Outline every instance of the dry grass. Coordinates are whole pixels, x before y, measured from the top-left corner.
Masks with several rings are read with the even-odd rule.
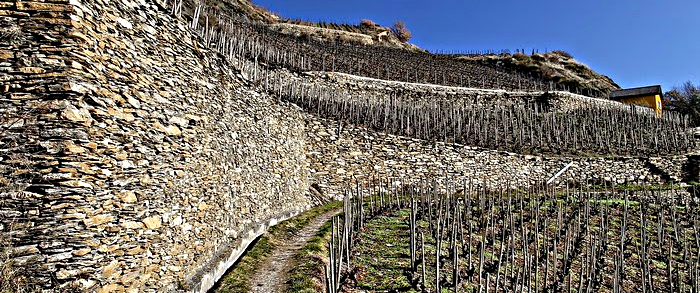
[[[563,57],[567,59],[573,59],[573,56],[569,53],[565,51],[559,50],[553,50],[555,51],[551,51],[550,54],[557,55]]]
[[[575,60],[572,55],[564,51],[556,50],[545,53],[538,53],[530,55],[524,54],[519,52],[512,55],[490,55],[468,56],[457,57],[460,59],[474,61],[484,64],[491,65],[501,64],[506,68],[526,74],[541,78],[547,81],[551,81],[559,85],[567,85],[573,88],[590,89],[598,92],[607,94],[610,90],[615,90],[620,88],[613,80],[606,76],[596,73],[585,65]]]
[[[4,225],[0,225],[0,293],[26,293],[41,292],[39,285],[32,282],[24,268],[16,266],[12,256],[12,243],[8,236],[5,236],[10,233],[4,231],[8,229]]]
[[[21,28],[17,24],[16,20],[8,17],[0,17],[0,42],[5,42],[11,44],[23,37],[23,34]]]

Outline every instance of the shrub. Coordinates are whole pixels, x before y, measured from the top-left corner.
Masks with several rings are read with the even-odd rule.
[[[571,59],[574,57],[571,54],[565,51],[560,50],[556,50],[549,53],[560,56],[566,58]]]
[[[336,41],[342,43],[347,43],[352,42],[353,39],[349,36],[346,34],[340,34],[336,36]]]
[[[553,68],[549,66],[543,65],[541,69],[542,78],[547,79],[551,79],[558,73]]]
[[[400,41],[405,43],[409,41],[412,35],[410,31],[406,28],[405,23],[401,21],[396,21],[391,29],[393,33],[399,40]]]
[[[371,20],[367,19],[362,19],[360,22],[360,27],[365,28],[372,28],[378,26],[376,23]]]
[[[585,74],[589,71],[588,68],[581,64],[573,62],[568,62],[564,65],[566,69],[570,70],[579,75],[581,75]]]
[[[539,61],[541,62],[546,60],[545,57],[540,54],[534,54],[530,56],[531,59],[535,61]]]
[[[529,57],[525,54],[518,52],[513,55],[513,58],[520,61],[529,59]]]

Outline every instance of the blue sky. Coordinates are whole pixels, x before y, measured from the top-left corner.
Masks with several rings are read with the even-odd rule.
[[[564,50],[570,52],[575,58],[598,72],[609,76],[623,87],[630,87],[661,84],[665,91],[688,80],[700,85],[700,0],[593,0],[575,1],[553,0],[483,0],[479,1],[465,0],[432,1],[416,0],[252,0],[257,4],[285,17],[317,21],[356,23],[365,17],[387,27],[397,20],[404,21],[413,34],[412,43],[431,51],[457,51],[490,49],[494,50],[524,48],[528,53],[532,50]]]

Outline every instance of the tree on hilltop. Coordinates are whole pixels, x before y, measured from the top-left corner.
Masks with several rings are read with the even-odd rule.
[[[398,21],[393,24],[391,30],[393,33],[401,42],[405,43],[409,41],[412,35],[411,33],[406,27],[405,23],[401,21]]]

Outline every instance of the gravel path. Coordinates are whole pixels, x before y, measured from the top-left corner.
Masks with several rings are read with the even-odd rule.
[[[340,209],[327,212],[315,218],[292,239],[289,239],[287,243],[282,244],[272,251],[272,255],[266,259],[262,265],[252,277],[252,288],[251,292],[262,293],[270,293],[285,292],[287,285],[285,282],[287,279],[287,273],[293,269],[293,257],[319,230],[330,218],[340,212]]]

